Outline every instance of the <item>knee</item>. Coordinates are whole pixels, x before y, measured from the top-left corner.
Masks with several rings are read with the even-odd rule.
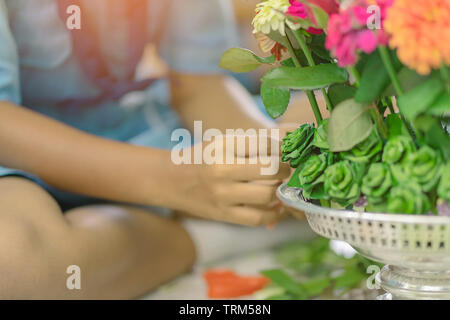
[[[23,220],[0,217],[0,250],[2,253],[0,257],[0,268],[2,276],[0,279],[0,298],[24,298],[29,297],[34,288],[41,283],[36,283],[37,279],[43,280],[47,274],[45,265],[50,263],[47,259],[43,258],[44,251],[40,235],[34,225]]]
[[[169,250],[172,250],[172,252],[177,253],[176,255],[178,259],[178,265],[181,272],[189,270],[194,264],[196,260],[196,248],[194,243],[190,235],[180,223],[176,222],[172,222],[172,225],[169,229],[168,239],[170,239],[169,244]]]

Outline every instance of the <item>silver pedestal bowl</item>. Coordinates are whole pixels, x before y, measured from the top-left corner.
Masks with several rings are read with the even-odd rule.
[[[450,217],[365,213],[327,208],[315,205],[304,200],[299,189],[289,187],[284,184],[279,187],[277,194],[281,201],[296,212],[304,212],[311,228],[318,234],[324,237],[347,242],[360,254],[372,260],[385,264],[381,271],[376,275],[376,282],[388,293],[379,299],[450,299]]]

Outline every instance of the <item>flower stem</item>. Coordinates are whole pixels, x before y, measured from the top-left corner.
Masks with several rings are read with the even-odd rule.
[[[349,68],[348,66],[348,71],[353,77],[355,81],[355,86],[358,88],[360,85],[361,78],[359,73],[355,66],[350,66]]]
[[[305,92],[308,98],[315,117],[318,126],[323,120],[323,119],[318,106],[317,101],[313,92],[309,90],[305,91]],[[295,66],[298,67],[302,67],[297,56],[296,55],[293,47],[288,37],[286,37],[286,42],[288,47],[287,47]]]
[[[450,92],[450,73],[448,67],[445,65],[443,65],[440,70],[441,75],[443,80],[444,80],[447,92]]]
[[[308,62],[309,66],[314,66],[316,65],[311,53],[311,52],[307,45],[303,35],[301,34],[300,33],[300,29],[298,30],[293,30],[294,37],[295,37],[301,48]],[[328,107],[328,110],[331,111],[334,107],[324,87],[321,90]]]
[[[378,50],[379,50],[380,55],[384,65],[388,73],[392,83],[399,97],[401,97],[404,93],[403,89],[398,78],[389,53],[385,46],[379,46]],[[406,127],[409,134],[413,140],[416,135],[411,125],[404,117],[400,111],[400,117]]]
[[[399,97],[403,95],[404,93],[403,89],[398,79],[397,74],[394,67],[389,53],[386,47],[381,45],[378,49],[382,60],[385,67],[388,73],[394,87]]]

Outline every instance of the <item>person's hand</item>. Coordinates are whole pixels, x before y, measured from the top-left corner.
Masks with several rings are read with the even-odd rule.
[[[289,176],[290,170],[287,164],[281,163],[278,150],[280,145],[278,140],[267,138],[268,149],[258,147],[250,143],[252,138],[245,138],[245,153],[240,152],[236,147],[231,150],[226,148],[227,142],[234,141],[236,146],[238,139],[234,137],[218,137],[210,143],[202,143],[203,150],[209,147],[213,147],[214,142],[221,140],[224,148],[216,151],[213,155],[218,155],[222,149],[224,162],[229,164],[184,164],[177,166],[174,170],[178,179],[175,187],[179,209],[197,217],[252,226],[268,225],[276,222],[283,217],[283,209],[276,197],[276,189],[282,181]],[[192,147],[191,154],[196,153]]]

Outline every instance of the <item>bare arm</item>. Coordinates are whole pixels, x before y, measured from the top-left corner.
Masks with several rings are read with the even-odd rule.
[[[19,169],[36,174],[51,185],[70,192],[117,201],[160,206],[182,210],[203,218],[250,225],[268,224],[279,219],[278,209],[272,207],[275,185],[250,185],[241,181],[283,179],[289,174],[289,169],[283,164],[273,176],[261,176],[262,164],[222,165],[211,166],[205,165],[175,165],[171,160],[171,152],[136,146],[104,139],[84,133],[29,110],[6,102],[0,102],[0,165]]]
[[[170,164],[170,152],[139,147],[100,138],[82,132],[51,119],[29,110],[6,102],[0,102],[0,165],[19,169],[36,174],[50,184],[61,189],[90,196],[120,201],[161,205],[167,205],[163,199],[164,185],[164,180],[161,174]]]
[[[222,75],[191,75],[176,73],[172,73],[171,78],[172,103],[187,127],[192,128],[194,120],[203,120],[203,128],[215,128],[220,129],[223,133],[227,129],[233,129],[240,128],[245,129],[252,128],[256,129],[263,128],[271,128],[275,126],[275,122],[270,120],[261,113],[250,95],[235,79]]]

